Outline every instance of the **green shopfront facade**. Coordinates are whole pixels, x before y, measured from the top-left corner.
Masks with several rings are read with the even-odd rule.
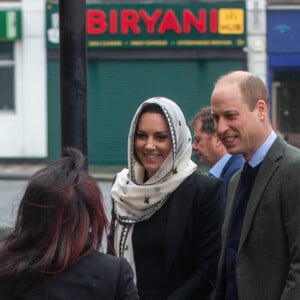
[[[89,160],[90,164],[113,165],[125,165],[127,161],[127,137],[131,119],[139,104],[145,99],[156,96],[165,96],[177,102],[182,109],[188,122],[199,109],[210,104],[210,94],[216,79],[222,74],[230,70],[246,68],[246,54],[243,50],[246,45],[245,10],[245,2],[221,2],[178,3],[110,4],[87,4],[87,37],[88,59],[87,65],[88,93],[88,144]],[[48,156],[51,161],[60,156],[60,106],[59,51],[57,37],[58,6],[54,4],[47,4],[47,40],[48,112]]]

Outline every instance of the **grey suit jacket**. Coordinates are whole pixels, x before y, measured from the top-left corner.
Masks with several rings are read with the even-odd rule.
[[[273,144],[262,163],[256,178],[249,200],[242,229],[235,267],[239,300],[300,300],[300,151],[278,137]],[[228,200],[222,232],[222,248],[219,263],[217,285],[215,299],[219,300],[224,299],[225,289],[225,256],[227,239],[230,226],[234,197],[240,175],[240,170],[233,178],[230,184],[228,192]]]

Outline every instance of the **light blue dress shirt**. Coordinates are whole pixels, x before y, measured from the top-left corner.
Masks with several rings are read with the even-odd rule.
[[[255,167],[262,162],[277,137],[276,133],[273,130],[271,133],[265,141],[256,151],[248,162],[253,168]]]

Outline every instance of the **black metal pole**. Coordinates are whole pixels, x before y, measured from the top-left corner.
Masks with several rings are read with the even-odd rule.
[[[86,61],[86,0],[68,0],[66,1],[59,1],[60,33],[60,74],[61,116],[61,145],[62,149],[67,146],[76,148],[82,151],[85,156],[88,157],[87,136],[87,96]],[[86,168],[89,163],[87,161]]]

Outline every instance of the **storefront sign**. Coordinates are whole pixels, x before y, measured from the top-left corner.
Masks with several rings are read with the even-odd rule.
[[[21,11],[19,10],[0,10],[0,41],[9,41],[13,40],[20,39],[22,35],[21,24]]]
[[[172,48],[203,47],[214,47],[237,48],[244,47],[246,42],[245,34],[246,30],[245,25],[245,2],[237,3],[200,3],[178,3],[174,4],[166,3],[160,3],[128,4],[111,4],[87,5],[86,13],[87,25],[87,43],[89,48]],[[59,24],[58,5],[48,4],[47,9],[47,33],[48,47],[53,47],[59,43]]]
[[[300,54],[300,41],[299,36],[300,24],[299,22],[300,10],[283,10],[285,11],[277,10],[270,10],[267,14],[268,20],[267,27],[268,49],[268,53],[275,53],[280,54],[287,53]]]

